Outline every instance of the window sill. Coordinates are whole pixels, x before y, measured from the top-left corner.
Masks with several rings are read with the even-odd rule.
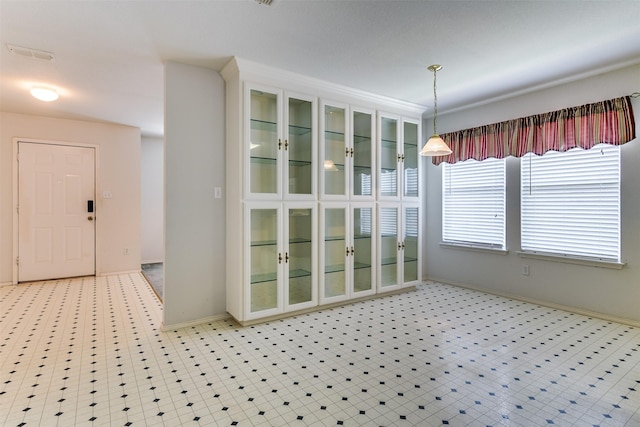
[[[505,255],[509,252],[505,249],[492,248],[484,246],[475,245],[467,244],[469,245],[444,242],[440,242],[440,247],[450,249],[454,249],[471,251],[478,252],[490,253],[494,254]]]
[[[585,258],[574,257],[566,255],[567,256],[553,254],[518,251],[517,253],[519,257],[524,258],[545,260],[547,261],[582,265],[620,270],[627,264],[614,261],[609,261]]]

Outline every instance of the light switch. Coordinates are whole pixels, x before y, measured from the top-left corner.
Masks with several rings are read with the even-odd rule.
[[[104,192],[103,190],[103,199],[108,199],[112,198],[112,193],[109,191],[105,190]]]
[[[215,187],[214,190],[214,196],[217,200],[218,199],[222,198],[222,188],[220,187]]]

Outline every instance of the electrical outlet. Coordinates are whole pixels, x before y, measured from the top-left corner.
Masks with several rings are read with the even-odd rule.
[[[129,253],[129,249],[125,247],[123,250],[123,255],[128,255]]]
[[[523,264],[522,267],[522,275],[527,276],[529,275],[529,266],[525,264]]]

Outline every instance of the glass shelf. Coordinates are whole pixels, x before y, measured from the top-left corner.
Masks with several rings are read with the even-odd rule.
[[[345,270],[345,266],[344,264],[341,264],[337,265],[333,265],[325,266],[325,274],[327,274],[339,272],[344,272]],[[370,268],[373,266],[370,264],[362,263],[358,262],[354,262],[354,269],[358,270],[359,269],[363,269]]]
[[[277,273],[273,272],[275,273],[269,273],[255,274],[251,275],[251,284],[255,284],[269,282],[276,281],[277,277]]]
[[[257,157],[251,156],[250,159],[252,164],[263,164],[274,165],[277,161],[277,159],[275,158]]]
[[[289,160],[289,164],[290,166],[299,167],[308,166],[312,164],[312,162],[311,161],[295,160],[291,159]]]
[[[340,264],[336,265],[331,265],[325,266],[325,274],[332,273],[340,272],[344,272],[345,270],[345,265],[343,264]]]
[[[290,238],[289,240],[289,244],[310,243],[312,243],[312,240],[307,238]]]
[[[354,144],[360,144],[364,143],[365,144],[369,144],[371,141],[371,136],[365,136],[357,135],[353,135],[353,140]]]
[[[390,148],[394,150],[395,151],[398,144],[398,141],[394,140],[387,140],[383,139],[382,138],[381,143],[382,148]]]
[[[273,132],[276,132],[277,128],[277,123],[274,122],[255,119],[250,119],[251,129],[254,130]]]
[[[277,277],[277,273],[267,273],[257,274],[251,275],[251,284],[255,284],[276,281]],[[294,269],[289,271],[289,278],[293,278],[308,277],[312,275],[312,272],[302,269]]]
[[[383,258],[381,261],[381,265],[384,266],[389,265],[393,265],[397,264],[397,258],[393,257],[395,258]]]
[[[373,267],[370,265],[372,264],[367,264],[358,262],[354,262],[354,269],[358,270],[359,269],[364,269]]]
[[[371,171],[372,167],[370,166],[364,166],[354,165],[354,167],[353,167],[355,171]]]
[[[345,239],[345,237],[343,236],[326,236],[325,239],[326,242],[333,241],[344,241]]]
[[[404,260],[405,263],[414,262],[418,261],[417,260],[417,258],[413,258],[405,257]]]
[[[359,239],[369,239],[373,236],[369,235],[354,235],[354,239],[358,240]]]
[[[274,246],[278,243],[277,242],[276,240],[266,240],[264,241],[255,241],[251,242],[251,247],[266,246]]]
[[[304,135],[308,134],[312,132],[312,130],[310,127],[293,125],[289,125],[289,134],[292,135]]]
[[[344,132],[325,130],[324,133],[325,133],[325,137],[330,137],[327,139],[336,140],[336,142],[343,142],[344,140],[344,136],[345,136]]]
[[[289,278],[293,278],[308,277],[312,275],[313,274],[309,271],[302,269],[293,269],[289,271]]]

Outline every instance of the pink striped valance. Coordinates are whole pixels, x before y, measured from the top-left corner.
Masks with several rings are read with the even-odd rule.
[[[529,152],[541,155],[550,150],[563,151],[578,147],[588,149],[599,143],[606,143],[614,145],[620,145],[635,139],[635,122],[630,97],[623,97],[550,112],[448,133],[441,135],[453,151],[449,156],[433,157],[433,164],[437,165],[443,162],[453,163],[470,159],[482,160],[490,157],[501,158],[509,156],[521,157]]]

